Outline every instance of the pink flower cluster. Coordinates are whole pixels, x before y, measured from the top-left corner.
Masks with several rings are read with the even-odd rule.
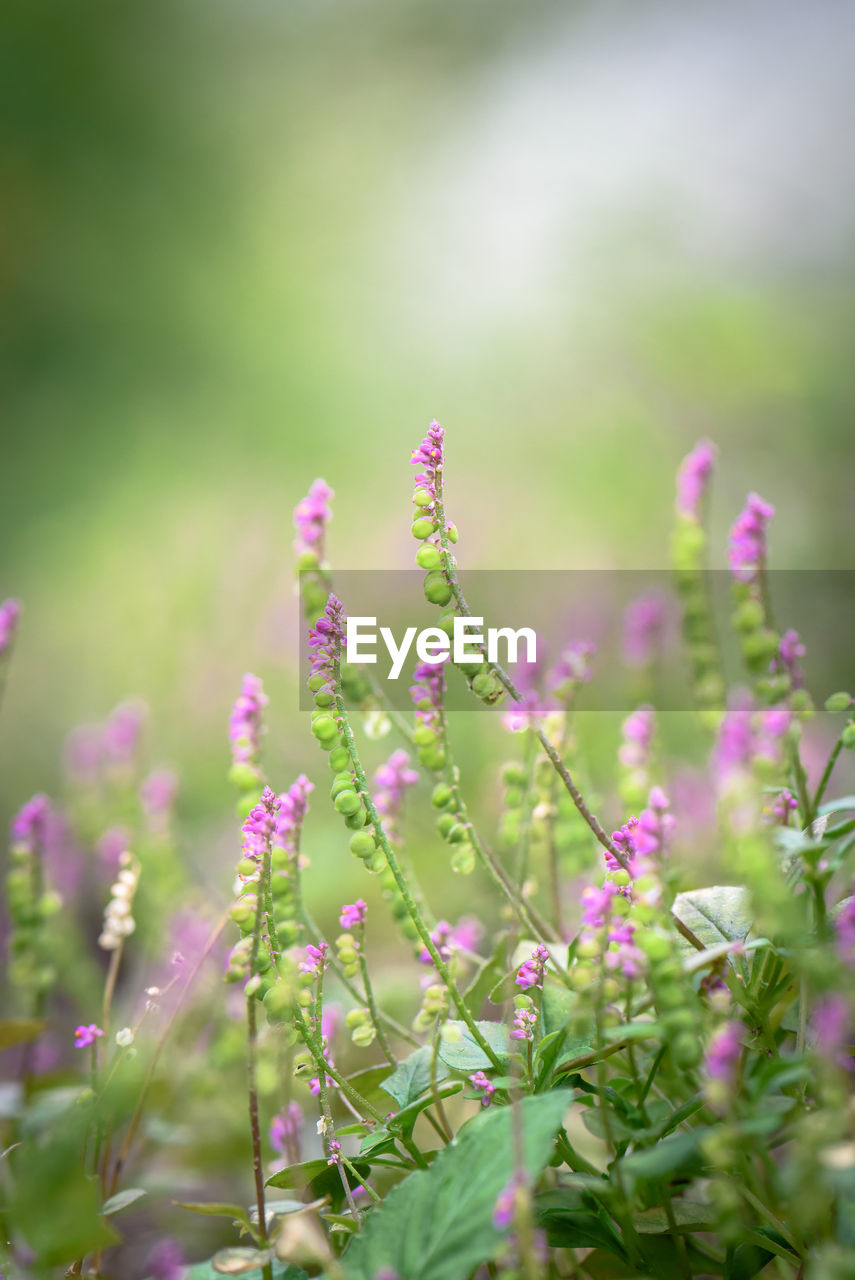
[[[424,439],[411,456],[412,465],[424,467],[424,471],[416,476],[414,483],[416,490],[423,489],[435,499],[437,486],[441,479],[441,471],[443,459],[443,448],[444,430],[437,421],[433,419]],[[427,513],[433,513],[433,505],[422,508]]]
[[[510,1033],[510,1039],[532,1041],[537,1022],[537,1014],[533,1009],[523,1007],[516,1010]]]
[[[75,1048],[83,1048],[88,1047],[94,1044],[97,1038],[103,1037],[104,1033],[95,1023],[78,1026],[75,1030]]]
[[[462,917],[455,926],[444,920],[440,920],[430,932],[430,937],[442,959],[447,962],[456,951],[474,951],[483,936],[484,930],[480,922],[473,917]],[[430,955],[426,948],[422,948],[419,954],[419,962],[427,966],[432,963]]]
[[[323,560],[325,531],[333,513],[329,504],[335,493],[323,479],[318,478],[312,484],[306,497],[301,500],[294,509],[294,524],[297,531],[297,538],[294,545],[298,555],[308,552],[314,553],[319,560]]]
[[[397,749],[392,753],[387,761],[379,766],[374,775],[374,782],[377,789],[374,796],[375,807],[386,821],[387,830],[394,834],[396,820],[400,814],[406,789],[418,782],[419,775],[410,765],[410,756],[404,749]]]
[[[0,606],[0,657],[10,649],[16,632],[20,611],[20,604],[15,599],[6,599]]]
[[[743,1025],[738,1021],[729,1021],[715,1032],[709,1043],[704,1065],[706,1074],[711,1080],[720,1081],[729,1087],[733,1082],[742,1047]]]
[[[272,837],[272,847],[282,849],[292,853],[296,853],[298,837],[308,810],[308,798],[315,785],[302,773],[285,793],[279,795],[279,806]]]
[[[729,560],[733,576],[739,581],[749,583],[754,581],[760,568],[765,564],[767,549],[767,527],[775,513],[775,508],[755,493],[749,493],[745,507],[730,530]]]
[[[549,957],[549,953],[545,945],[539,944],[535,948],[530,958],[523,962],[518,969],[515,981],[518,986],[525,990],[534,987],[542,988],[545,970]]]
[[[665,610],[663,596],[659,593],[650,592],[631,601],[626,610],[624,618],[622,645],[624,660],[628,666],[637,667],[643,666],[651,661],[660,645],[665,621]]]
[[[242,829],[243,844],[242,849],[242,856],[258,862],[262,859],[269,845],[276,826],[276,818],[280,805],[279,799],[269,786],[265,786],[259,803],[254,806],[245,820]]]
[[[321,941],[318,946],[310,943],[305,948],[304,960],[300,961],[298,967],[300,972],[313,978],[318,978],[326,968],[328,963],[327,958],[328,946],[325,941]]]
[[[473,1087],[481,1093],[480,1103],[483,1108],[490,1107],[496,1090],[495,1086],[483,1071],[478,1071],[468,1076],[468,1078]]]
[[[353,904],[343,904],[339,918],[341,926],[347,930],[363,926],[367,917],[367,905],[364,900],[359,899]]]
[[[311,669],[313,675],[322,675],[324,682],[321,688],[330,693],[334,693],[334,664],[336,655],[341,653],[345,643],[343,606],[335,594],[330,592],[323,613],[309,632],[308,643],[312,652]]]
[[[700,520],[701,506],[709,485],[715,463],[716,453],[715,447],[709,440],[703,439],[694,448],[683,460],[677,472],[677,484],[676,507],[678,512],[695,520]]]
[[[12,820],[10,831],[12,844],[23,851],[32,854],[44,847],[48,822],[51,811],[50,801],[46,795],[39,793],[26,802]]]
[[[263,691],[263,683],[257,676],[248,673],[243,676],[241,691],[233,706],[229,724],[229,737],[231,745],[233,764],[238,765],[247,765],[257,770],[257,764],[260,753],[261,736],[264,730],[262,718],[263,709],[267,706],[268,700]]]

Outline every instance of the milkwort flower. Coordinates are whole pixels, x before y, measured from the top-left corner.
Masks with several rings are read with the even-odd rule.
[[[0,604],[0,659],[10,651],[17,628],[20,612],[20,605],[18,601],[13,599],[7,599]]]
[[[107,763],[121,770],[128,770],[134,765],[141,743],[142,733],[148,717],[148,708],[141,699],[128,699],[114,708],[103,727],[103,748]]]
[[[703,438],[683,460],[678,470],[677,479],[676,508],[679,514],[698,522],[701,517],[701,508],[708,489],[715,463],[716,455],[715,444]]]
[[[262,714],[268,703],[261,680],[250,672],[243,676],[241,691],[233,706],[229,726],[229,736],[233,760],[230,778],[242,791],[251,791],[264,780],[260,767],[261,739],[264,729]]]
[[[774,507],[753,492],[748,495],[745,506],[730,531],[729,560],[733,576],[739,582],[752,583],[765,565],[767,552],[767,528],[776,511]]]
[[[721,1111],[725,1108],[732,1094],[741,1053],[745,1028],[740,1021],[731,1020],[720,1027],[713,1035],[708,1045],[704,1063],[706,1079],[705,1092],[708,1100],[715,1110]]]
[[[330,503],[334,496],[334,491],[322,478],[318,478],[312,484],[307,495],[295,506],[293,518],[297,536],[294,546],[299,558],[298,568],[314,567],[324,562],[326,528],[333,515]]]
[[[315,695],[316,706],[320,709],[323,704],[318,701],[318,694],[329,696],[330,701],[324,705],[330,706],[335,692],[335,660],[341,654],[345,645],[344,625],[345,617],[342,605],[337,596],[331,592],[328,596],[323,612],[309,632],[308,645],[312,653],[309,686]]]
[[[161,767],[150,772],[140,785],[139,793],[141,805],[150,830],[161,836],[168,832],[171,813],[178,793],[178,777],[173,770]]]
[[[403,803],[406,789],[418,783],[419,774],[410,766],[410,755],[403,749],[397,749],[392,753],[387,761],[379,766],[374,775],[374,782],[377,789],[374,796],[375,807],[383,817],[385,826],[390,839],[395,839],[397,834],[397,823]]]
[[[654,712],[651,706],[642,706],[633,711],[621,724],[621,743],[618,749],[618,760],[621,767],[620,790],[621,798],[628,808],[641,802],[650,785],[649,778],[654,730]]]
[[[665,619],[665,606],[661,593],[649,592],[630,602],[624,614],[622,645],[623,660],[629,667],[640,667],[650,663],[661,645]]]
[[[525,990],[534,987],[542,988],[546,964],[549,958],[549,952],[543,944],[537,944],[530,958],[523,962],[518,969],[515,981],[518,986]]]
[[[529,998],[518,996],[514,1000],[528,1000],[526,1004],[520,1004],[516,1006],[510,1034],[510,1039],[532,1041],[537,1022],[537,1014]]]
[[[75,1030],[75,1048],[83,1048],[88,1047],[94,1044],[97,1038],[103,1037],[104,1033],[96,1024],[92,1023],[91,1024],[78,1026]]]
[[[469,1075],[468,1078],[473,1087],[481,1093],[480,1104],[482,1108],[486,1108],[491,1105],[496,1088],[492,1081],[486,1075],[482,1070]]]
[[[341,909],[340,918],[340,923],[343,928],[347,929],[351,929],[364,926],[367,916],[367,905],[364,900],[359,899],[353,904],[344,904]]]

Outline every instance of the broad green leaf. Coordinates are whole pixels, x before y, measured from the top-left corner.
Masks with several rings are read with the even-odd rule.
[[[477,1043],[462,1021],[451,1021],[446,1023],[439,1045],[439,1056],[451,1069],[466,1074],[481,1070],[494,1070],[493,1063]],[[510,1053],[510,1040],[507,1027],[503,1023],[480,1021],[475,1024],[481,1034],[494,1051],[500,1062],[506,1061]],[[451,1036],[446,1034],[447,1029],[451,1031]]]
[[[750,930],[752,919],[748,890],[742,886],[715,886],[678,894],[674,903],[674,912],[692,931],[706,947],[713,947],[724,942],[743,941]]]
[[[481,1012],[482,1007],[489,999],[494,988],[505,976],[507,969],[505,937],[501,937],[491,957],[480,965],[465,993],[467,1007],[475,1015]]]
[[[422,1046],[401,1062],[393,1073],[381,1082],[380,1087],[396,1101],[400,1110],[408,1106],[417,1099],[430,1087],[432,1050],[430,1046]],[[438,1057],[435,1070],[435,1077],[438,1082],[446,1079],[449,1073],[448,1068]]]
[[[708,1230],[717,1220],[715,1209],[710,1205],[675,1199],[671,1203],[673,1217],[679,1232],[700,1231]],[[634,1224],[637,1231],[643,1234],[651,1234],[668,1233],[671,1229],[667,1213],[664,1208],[658,1206],[634,1215]]]
[[[496,1252],[504,1236],[493,1226],[494,1203],[513,1175],[514,1161],[510,1106],[486,1110],[462,1127],[453,1143],[438,1153],[429,1171],[416,1171],[389,1192],[382,1206],[371,1213],[361,1234],[355,1238],[343,1259],[347,1280],[371,1280],[385,1269],[409,1280],[461,1280]],[[525,1170],[535,1180],[551,1156],[554,1136],[564,1117],[569,1096],[560,1090],[524,1099],[519,1105]]]
[[[35,1019],[10,1019],[0,1021],[0,1052],[20,1044],[31,1042],[37,1038],[43,1033],[47,1026],[46,1021]]]
[[[343,1202],[344,1196],[340,1173],[336,1166],[328,1166],[326,1159],[317,1159],[288,1167],[274,1174],[267,1180],[266,1185],[282,1189],[297,1187],[308,1188],[314,1200],[328,1196],[334,1210]],[[365,1178],[370,1171],[370,1164],[361,1158],[351,1162],[360,1177]],[[358,1179],[346,1168],[345,1174],[351,1186],[358,1185]]]
[[[102,1212],[104,1216],[110,1216],[119,1212],[134,1203],[146,1194],[146,1190],[139,1188],[129,1188],[110,1197],[103,1205]]]
[[[207,1216],[219,1216],[229,1218],[251,1231],[251,1223],[247,1209],[240,1205],[221,1202],[177,1202],[173,1202],[176,1206],[197,1214]]]
[[[645,1180],[667,1178],[690,1165],[696,1160],[700,1142],[707,1132],[706,1128],[699,1127],[688,1132],[680,1132],[660,1140],[654,1146],[635,1151],[620,1161],[622,1171]]]
[[[378,1109],[388,1107],[387,1098],[382,1088],[383,1081],[391,1075],[393,1070],[386,1062],[355,1073],[348,1077],[348,1082],[364,1098]]]
[[[434,1102],[433,1093],[427,1093],[397,1113],[389,1123],[401,1128],[405,1136],[410,1137],[419,1115]],[[443,1099],[462,1091],[464,1087],[463,1083],[459,1081],[446,1081],[442,1084],[437,1086],[437,1095]]]
[[[538,1214],[539,1223],[546,1232],[548,1244],[554,1248],[578,1248],[583,1249],[600,1248],[622,1259],[626,1256],[620,1239],[607,1223],[595,1213],[583,1210],[571,1211],[554,1209]]]

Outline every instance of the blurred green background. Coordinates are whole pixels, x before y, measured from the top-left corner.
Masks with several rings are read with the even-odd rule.
[[[666,560],[675,464],[702,433],[722,447],[713,518],[716,563],[724,564],[726,530],[751,487],[779,506],[771,544],[778,567],[851,567],[855,562],[852,488],[852,92],[849,60],[855,13],[846,3],[545,3],[329,0],[323,3],[8,0],[2,16],[3,330],[0,596],[20,596],[25,608],[0,731],[3,819],[32,791],[57,787],[59,745],[68,728],[137,693],[152,706],[151,756],[180,766],[184,816],[193,823],[226,811],[227,716],[244,669],[262,674],[272,695],[270,772],[282,786],[307,761],[321,771],[296,710],[296,603],[292,594],[291,508],[319,473],[338,490],[330,553],[342,568],[409,566],[410,451],[434,414],[448,430],[448,503],[461,529],[461,562],[476,567],[661,567]]]

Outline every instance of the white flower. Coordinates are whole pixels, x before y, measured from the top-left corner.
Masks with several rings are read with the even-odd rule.
[[[125,1027],[117,1032],[115,1038],[117,1046],[126,1047],[132,1044],[134,1039],[134,1033],[131,1028]]]

